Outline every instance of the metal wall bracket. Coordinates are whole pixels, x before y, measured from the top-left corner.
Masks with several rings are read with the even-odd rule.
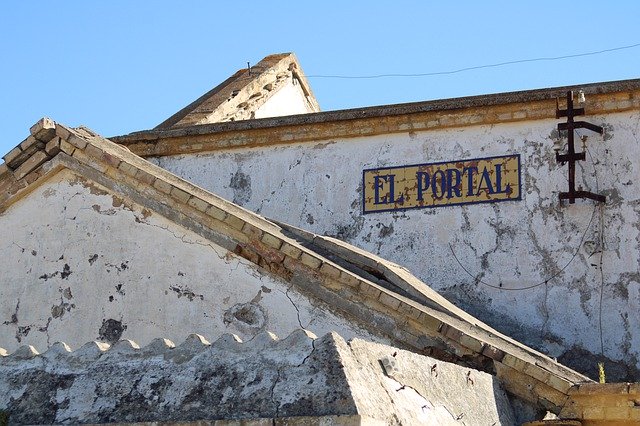
[[[586,198],[601,202],[606,202],[605,196],[582,190],[576,190],[575,185],[575,165],[576,161],[583,161],[586,159],[585,152],[576,153],[574,139],[574,130],[582,128],[598,133],[602,135],[605,131],[602,127],[583,121],[574,121],[574,117],[584,115],[585,111],[584,108],[574,108],[573,99],[573,91],[567,91],[567,107],[564,111],[559,108],[559,100],[557,100],[556,114],[556,118],[567,117],[567,123],[560,123],[557,125],[558,131],[567,131],[568,146],[566,154],[560,154],[556,151],[556,161],[562,164],[568,163],[568,176],[569,190],[566,192],[561,192],[559,195],[560,200],[569,200],[569,204],[574,204],[577,198]]]

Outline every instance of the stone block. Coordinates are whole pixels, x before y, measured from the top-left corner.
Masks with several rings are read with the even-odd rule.
[[[55,130],[57,135],[66,141],[68,139],[72,132],[68,127],[59,123],[56,123],[56,128]]]
[[[16,179],[22,179],[24,176],[32,171],[43,163],[47,161],[50,157],[43,151],[37,151],[23,163],[15,170],[14,175]]]
[[[608,383],[604,384],[596,383],[585,383],[579,385],[577,391],[571,393],[582,395],[623,395],[629,393],[629,383]]]
[[[601,420],[605,419],[604,407],[596,406],[589,406],[583,408],[582,413],[583,419],[588,420]]]
[[[302,251],[298,248],[288,243],[284,243],[280,249],[284,254],[292,258],[297,259],[301,255]]]
[[[84,138],[80,137],[73,132],[70,132],[69,137],[68,135],[67,141],[79,149],[85,149],[88,143]]]
[[[572,389],[573,383],[554,374],[552,374],[546,379],[545,383],[555,389],[566,394],[569,393],[569,389]]]
[[[398,311],[415,320],[418,320],[420,315],[421,311],[406,303],[402,302],[400,302],[398,309]]]
[[[238,246],[238,248],[236,248],[235,253],[253,263],[258,265],[260,262],[260,256],[255,252],[254,251],[247,248],[246,247]]]
[[[319,259],[308,254],[304,252],[301,255],[300,260],[303,264],[314,270],[320,268],[322,261]]]
[[[444,325],[444,323],[437,318],[425,312],[421,312],[420,316],[418,320],[422,327],[423,327],[430,332],[428,334],[432,335],[440,332]]]
[[[119,168],[118,167],[121,162],[121,160],[117,157],[107,152],[105,152],[102,157],[101,159],[110,166],[115,168]]]
[[[223,221],[227,215],[228,214],[224,211],[215,206],[211,205],[207,209],[205,213],[209,216],[210,216],[220,221]],[[157,179],[156,183],[159,181]]]
[[[301,262],[297,259],[292,258],[286,255],[282,263],[286,269],[293,272],[299,270],[301,266]]]
[[[245,223],[243,220],[236,216],[232,215],[227,215],[225,219],[224,217],[224,222],[231,226],[231,227],[235,229],[240,230],[244,227]]]
[[[45,146],[45,152],[51,157],[55,156],[56,155],[60,152],[60,146],[61,138],[57,137],[53,137]]]
[[[55,133],[55,123],[50,119],[46,117],[43,117],[30,128],[30,132],[36,139],[47,142]]]
[[[194,196],[189,200],[188,205],[189,205],[199,211],[204,213],[208,209],[209,205],[207,202],[199,198]]]
[[[449,339],[455,341],[455,342],[459,342],[463,334],[462,331],[456,328],[449,324],[447,325],[441,329],[440,333]]]
[[[527,363],[524,368],[524,372],[528,375],[533,377],[538,380],[544,383],[547,383],[551,375],[550,372],[544,369],[533,364]]]
[[[360,282],[359,290],[359,294],[367,298],[371,298],[377,300],[381,294],[381,290],[376,287],[373,285],[364,281]]]
[[[271,247],[277,250],[279,250],[283,243],[283,241],[277,237],[273,235],[266,233],[264,233],[262,237],[262,242]]]
[[[627,406],[628,407],[617,407],[605,406],[604,409],[604,417],[607,421],[620,420],[629,420],[631,417],[631,412],[632,408]]]
[[[19,145],[8,152],[3,158],[6,164],[12,168],[14,168],[18,165],[14,163],[18,163],[23,156],[23,152],[20,148]]]
[[[558,415],[561,418],[582,418],[582,406],[574,400],[569,399],[562,408],[562,409]]]
[[[502,363],[514,369],[523,373],[527,364],[525,361],[517,357],[507,353],[503,358]]]
[[[537,395],[541,405],[550,411],[555,412],[559,412],[561,408],[565,405],[569,397],[565,394],[554,389],[542,383],[537,383],[535,387],[535,392]]]
[[[343,284],[330,277],[326,276],[320,277],[322,286],[327,288],[333,291],[338,291],[342,289],[343,288]]]
[[[82,149],[77,149],[73,152],[72,157],[84,164],[89,166],[102,173],[106,172],[107,165],[101,163],[94,158],[87,155],[85,153]]]
[[[69,155],[72,155],[76,148],[65,140],[61,138],[60,143],[60,149],[64,152]]]
[[[320,272],[334,279],[338,279],[340,277],[341,273],[340,269],[329,263],[325,262],[321,265],[320,270]]]
[[[357,287],[359,284],[360,280],[355,276],[351,273],[347,271],[341,271],[339,280],[343,283],[351,287]]]
[[[23,179],[27,184],[28,186],[37,180],[44,174],[41,169],[37,169],[33,171],[32,171],[26,175]]]
[[[84,149],[85,154],[96,159],[97,159],[101,160],[103,155],[105,152],[101,149],[92,144],[87,144],[85,148]]]
[[[508,391],[516,395],[523,400],[534,403],[538,403],[538,397],[537,393],[534,389],[536,384],[539,383],[534,379],[500,362],[494,362],[497,377],[500,381],[503,387]]]
[[[19,148],[23,151],[26,151],[34,145],[38,143],[38,141],[34,136],[30,135],[24,140],[19,144]]]
[[[181,189],[174,186],[172,186],[171,193],[170,192],[171,197],[178,201],[182,203],[187,203],[191,195],[185,191]],[[240,229],[242,228],[237,228]]]
[[[160,179],[156,179],[153,184],[153,187],[157,189],[161,192],[166,194],[170,194],[172,187],[170,184]],[[133,170],[135,175],[136,170],[134,167],[124,162],[120,164],[119,168],[127,173],[127,170]]]
[[[400,302],[398,299],[389,294],[385,292],[380,292],[378,299],[382,304],[391,308],[396,311],[399,308]]]
[[[134,178],[141,182],[151,185],[155,182],[156,178],[155,176],[141,169],[138,169]],[[182,198],[177,198],[182,202]]]
[[[490,345],[486,345],[483,349],[482,354],[494,360],[498,361],[502,361],[504,356],[504,352]]]
[[[463,346],[477,353],[481,353],[483,349],[483,343],[477,339],[471,336],[466,334],[462,334],[458,342]]]

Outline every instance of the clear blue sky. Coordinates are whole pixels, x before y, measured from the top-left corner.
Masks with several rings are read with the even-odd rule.
[[[0,156],[27,137],[29,127],[43,115],[72,126],[83,124],[108,137],[151,128],[240,69],[272,53],[295,51],[306,75],[369,75],[393,73],[429,73],[515,60],[576,54],[640,43],[640,1],[592,2],[391,1],[321,1],[317,2],[249,1],[69,1],[4,2],[0,7],[0,29],[1,77]],[[640,78],[640,47],[597,55],[556,61],[523,63],[440,76],[346,80],[311,78],[310,83],[323,111],[341,109],[623,79]]]

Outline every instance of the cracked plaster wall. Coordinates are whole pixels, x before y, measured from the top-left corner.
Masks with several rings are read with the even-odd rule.
[[[335,330],[348,338],[355,336],[372,337],[345,319],[333,315],[321,304],[312,303],[283,281],[267,275],[252,264],[155,213],[120,198],[68,171],[62,171],[0,215],[0,249],[3,254],[0,269],[0,346],[10,352],[27,343],[41,351],[57,341],[64,341],[74,349],[92,339],[112,343],[122,339],[131,339],[143,345],[160,336],[180,342],[190,333],[199,333],[213,340],[223,333],[235,333],[246,341],[265,329],[284,336],[301,327],[308,329],[319,335]]]
[[[567,167],[556,163],[552,149],[557,120],[545,120],[384,135],[159,158],[151,160],[182,177],[261,214],[319,233],[334,236],[401,264],[451,300],[498,329],[596,378],[596,360],[600,353],[600,321],[603,333],[604,355],[616,363],[607,363],[609,379],[640,380],[640,328],[640,267],[640,195],[639,186],[640,113],[634,112],[588,117],[588,121],[606,127],[605,137],[587,131],[587,161],[577,164],[577,184],[588,190],[605,194],[609,198],[603,209],[590,200],[579,200],[573,205],[559,205],[558,192],[567,190]],[[505,155],[519,152],[522,164],[522,201],[434,208],[362,215],[362,169]],[[469,274],[465,272],[453,257],[451,248]],[[519,292],[506,289],[536,286]],[[601,282],[603,292],[602,309],[600,305]]]

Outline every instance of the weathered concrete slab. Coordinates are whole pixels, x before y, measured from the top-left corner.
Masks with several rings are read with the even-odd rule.
[[[258,334],[252,341],[243,343],[230,334],[210,343],[200,336],[194,335],[175,348],[165,342],[154,342],[140,350],[134,342],[121,341],[105,351],[93,351],[93,356],[87,357],[87,348],[72,352],[63,344],[56,344],[42,354],[36,355],[27,347],[0,359],[0,409],[8,415],[10,424],[36,423],[181,422],[246,419],[252,424],[261,424],[262,419],[279,419],[275,424],[380,424],[427,425],[464,424],[514,424],[514,417],[508,398],[493,376],[388,346],[355,339],[348,343],[333,332],[319,339],[301,328],[281,341],[271,333]]]

